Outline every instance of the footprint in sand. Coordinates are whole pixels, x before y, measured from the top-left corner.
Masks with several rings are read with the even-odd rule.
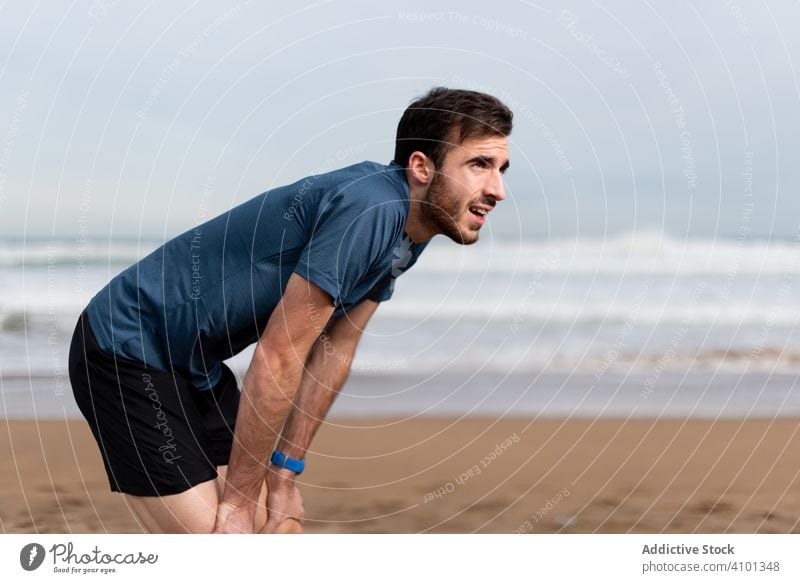
[[[699,502],[694,508],[694,510],[704,515],[711,514],[720,514],[733,512],[735,509],[735,505],[723,500],[714,500],[710,501]]]
[[[498,499],[494,500],[483,501],[475,504],[471,506],[471,509],[477,511],[482,511],[495,512],[507,509],[513,503],[503,499]]]

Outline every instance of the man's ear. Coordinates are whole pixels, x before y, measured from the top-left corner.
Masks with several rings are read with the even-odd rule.
[[[409,178],[415,181],[418,186],[427,186],[432,182],[435,175],[435,166],[431,159],[423,153],[419,151],[414,151],[409,158],[408,167],[408,174]]]

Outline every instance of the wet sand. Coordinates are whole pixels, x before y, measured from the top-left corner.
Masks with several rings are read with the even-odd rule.
[[[307,532],[534,532],[655,532],[800,532],[800,424],[792,418],[711,421],[702,419],[678,420],[552,419],[508,418],[502,419],[446,418],[332,420],[319,431],[302,480]],[[0,421],[0,451],[4,452],[0,474],[0,527],[3,532],[142,532],[121,496],[110,492],[97,448],[87,426],[81,421]]]

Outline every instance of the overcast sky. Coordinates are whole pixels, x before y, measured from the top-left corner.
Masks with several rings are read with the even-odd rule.
[[[793,237],[800,232],[800,41],[796,32],[800,3],[788,2],[422,2],[389,3],[350,1],[264,3],[180,2],[27,2],[15,0],[0,7],[0,232],[4,236],[75,236],[82,228],[88,236],[172,236],[263,191],[314,172],[368,159],[389,162],[397,120],[410,101],[434,85],[482,89],[503,98],[515,112],[507,200],[488,224],[493,236],[507,239],[613,235],[618,233],[664,231],[674,237]]]

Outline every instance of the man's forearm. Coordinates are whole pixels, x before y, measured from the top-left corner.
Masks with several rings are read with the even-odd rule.
[[[293,458],[298,459],[303,457],[319,427],[339,393],[349,374],[355,346],[333,347],[322,339],[315,343],[307,361],[300,386],[277,446],[280,451]]]
[[[227,476],[227,481],[223,501],[246,509],[254,514],[256,505],[265,476],[265,469],[267,461],[300,383],[303,368],[299,361],[286,361],[279,366],[275,366],[260,374],[253,372],[253,366],[245,375]]]

